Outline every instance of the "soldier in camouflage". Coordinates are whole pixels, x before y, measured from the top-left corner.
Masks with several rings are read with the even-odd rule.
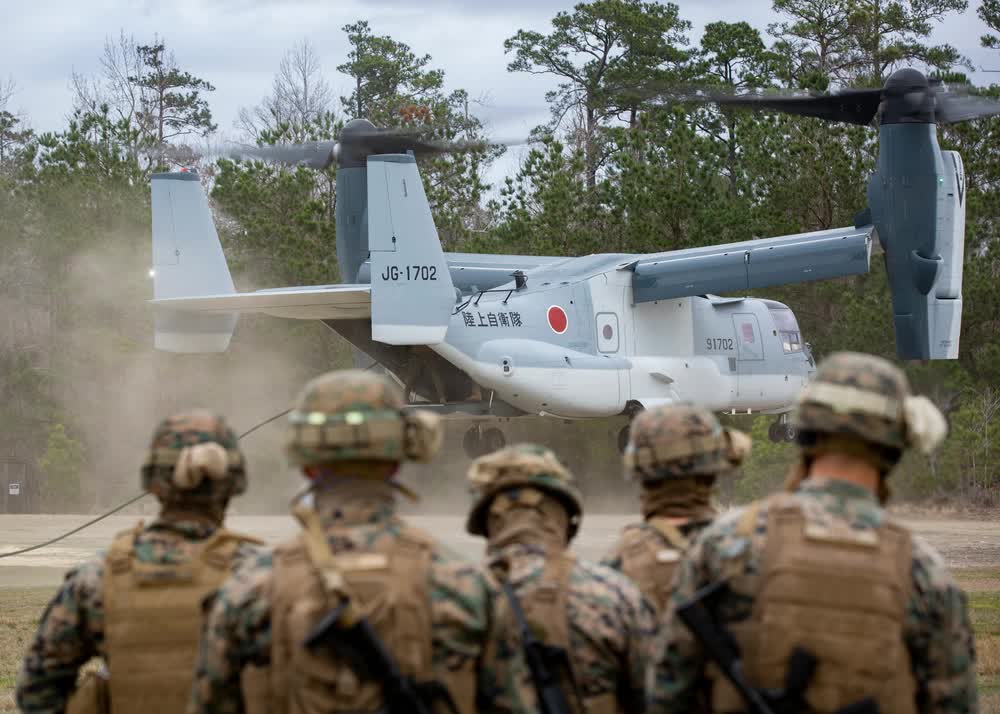
[[[658,612],[664,608],[670,594],[673,575],[688,544],[717,515],[712,501],[716,477],[738,467],[751,449],[750,438],[742,432],[723,428],[711,412],[694,406],[681,405],[659,407],[639,414],[632,423],[624,458],[625,477],[627,481],[638,479],[641,485],[642,522],[626,526],[621,538],[601,562],[623,573],[634,581]]]
[[[300,534],[240,569],[220,590],[208,610],[189,711],[210,713],[256,711],[287,713],[393,711],[386,697],[391,683],[372,667],[353,660],[350,652],[326,646],[306,647],[303,640],[338,606],[344,609],[331,622],[341,632],[365,618],[404,675],[424,691],[441,684],[448,695],[425,703],[431,711],[444,711],[445,698],[450,698],[459,714],[470,714],[483,694],[483,654],[492,612],[489,586],[481,571],[396,516],[396,494],[410,492],[394,480],[402,461],[429,461],[440,446],[441,432],[436,416],[422,411],[403,412],[402,392],[384,377],[359,369],[325,374],[306,385],[288,419],[286,454],[311,483],[305,498],[299,498],[293,512],[304,528]],[[244,698],[239,681],[248,672],[256,696]]]
[[[888,494],[887,477],[908,447],[931,452],[945,436],[946,425],[940,412],[925,397],[913,397],[904,373],[883,359],[856,353],[836,353],[820,365],[815,380],[802,390],[794,419],[801,458],[789,474],[786,491],[719,518],[699,535],[681,565],[657,639],[647,684],[649,712],[740,712],[747,707],[714,665],[707,665],[705,651],[677,617],[676,608],[692,600],[700,589],[725,580],[727,587],[706,603],[716,620],[728,629],[740,647],[745,677],[756,688],[782,688],[794,648],[803,648],[818,664],[804,691],[804,710],[831,713],[870,698],[882,713],[977,712],[975,656],[965,596],[948,573],[939,554],[882,510]]]
[[[632,582],[610,568],[582,561],[567,550],[579,527],[582,511],[581,498],[570,473],[550,450],[537,445],[524,444],[509,447],[475,460],[468,473],[474,500],[467,522],[467,532],[488,538],[487,563],[500,581],[509,583],[525,614],[529,626],[541,641],[569,652],[570,672],[563,675],[562,688],[576,713],[607,714],[640,710],[643,703],[643,677],[655,622],[652,609]],[[518,712],[538,712],[540,708],[529,676],[517,654],[521,648],[516,624],[510,619],[499,631],[496,650],[500,688],[509,699],[500,708]]]
[[[255,539],[223,529],[222,524],[229,498],[244,492],[247,484],[244,460],[235,435],[223,418],[201,410],[168,417],[157,428],[141,471],[143,488],[158,497],[162,508],[157,520],[117,535],[107,553],[70,571],[42,616],[35,639],[30,646],[17,681],[17,702],[21,712],[38,713],[74,712],[107,712],[110,702],[116,712],[184,712],[200,630],[200,601],[223,580],[234,563],[254,552]],[[93,657],[103,658],[107,672],[89,675],[75,693],[80,668]]]

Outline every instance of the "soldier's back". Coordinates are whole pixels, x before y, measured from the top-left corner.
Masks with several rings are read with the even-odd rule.
[[[490,554],[492,562],[500,559],[509,564],[508,578],[532,628],[540,633],[546,644],[564,647],[567,651],[578,689],[588,711],[600,714],[631,710],[641,703],[647,648],[655,626],[652,609],[635,584],[614,569],[574,557],[564,551],[551,556],[531,545],[512,545]],[[511,708],[522,711],[535,711],[534,692],[522,676],[520,704]],[[518,651],[517,628],[513,624],[500,630],[508,640],[501,649],[510,652]]]
[[[883,712],[968,711],[975,709],[974,667],[970,667],[971,637],[962,594],[933,550],[886,514],[869,491],[840,481],[807,480],[796,493],[782,493],[726,515],[707,528],[692,546],[677,576],[671,607],[691,600],[699,589],[724,580],[728,586],[712,607],[741,645],[747,677],[758,687],[782,687],[792,649],[803,646],[820,662],[805,695],[815,711],[833,711],[871,696]],[[654,646],[654,670],[649,705],[679,712],[693,706],[696,682],[705,664],[702,653],[691,649],[691,637],[670,610]],[[715,675],[706,692],[712,711],[741,711],[745,706],[734,690]],[[766,637],[768,648],[758,646]]]

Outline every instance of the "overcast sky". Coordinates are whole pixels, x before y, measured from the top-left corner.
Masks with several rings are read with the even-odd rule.
[[[20,87],[12,108],[26,112],[31,127],[42,131],[60,128],[70,110],[69,76],[73,70],[86,74],[96,72],[105,37],[123,30],[146,42],[158,32],[175,52],[180,67],[216,85],[209,99],[222,135],[234,136],[233,123],[240,107],[255,104],[270,91],[271,80],[283,54],[303,37],[311,40],[321,57],[327,79],[338,94],[349,94],[348,81],[334,69],[346,59],[347,43],[341,26],[359,19],[369,19],[374,31],[407,43],[418,53],[430,53],[434,66],[444,69],[448,88],[466,88],[472,97],[486,99],[485,105],[474,109],[498,137],[522,136],[548,116],[543,95],[554,83],[550,78],[507,72],[502,42],[521,28],[546,31],[555,12],[572,7],[571,0],[160,0],[6,0],[0,30],[0,82],[9,74]],[[693,22],[692,42],[698,39],[705,22],[746,20],[763,31],[773,20],[770,0],[680,0],[681,16]],[[971,0],[967,13],[951,17],[935,29],[934,42],[951,42],[980,66],[1000,69],[1000,53],[979,48],[979,37],[986,29],[974,12],[980,0]],[[976,83],[989,83],[995,75],[976,73]]]

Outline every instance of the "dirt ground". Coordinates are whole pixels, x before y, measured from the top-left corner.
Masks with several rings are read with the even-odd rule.
[[[976,631],[982,714],[1000,714],[1000,517],[983,520],[921,516],[907,513],[901,517],[913,530],[939,550],[969,595],[970,615]],[[23,555],[0,559],[0,712],[14,709],[12,691],[18,663],[34,631],[44,605],[67,569],[94,555],[108,544],[115,533],[133,526],[137,519],[131,516],[114,516],[54,545]],[[0,555],[44,541],[86,522],[87,516],[0,515]],[[629,519],[623,516],[587,515],[573,549],[583,558],[598,559]],[[465,535],[463,517],[450,516],[412,516],[415,525],[424,528],[467,557],[478,559],[482,552],[483,541]],[[231,528],[249,533],[273,543],[295,532],[298,527],[289,516],[235,516],[227,523]]]

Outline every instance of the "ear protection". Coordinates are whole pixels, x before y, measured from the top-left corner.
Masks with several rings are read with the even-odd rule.
[[[443,441],[443,431],[440,418],[437,414],[424,410],[418,409],[402,413],[403,425],[403,447],[406,458],[410,460],[422,463],[430,462],[440,449]]]

